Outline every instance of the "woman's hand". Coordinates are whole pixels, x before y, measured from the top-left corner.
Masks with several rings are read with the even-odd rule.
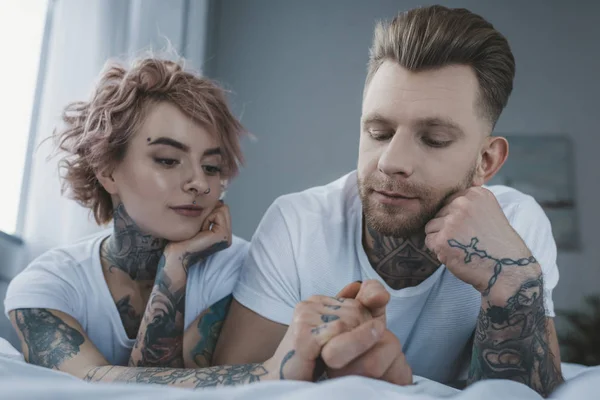
[[[204,259],[217,252],[229,247],[232,241],[231,220],[229,209],[223,202],[219,202],[215,208],[207,217],[203,223],[199,232],[193,238],[180,242],[174,242],[167,245],[164,252],[167,260],[167,264],[171,264],[167,259],[177,257],[186,272],[190,266]]]

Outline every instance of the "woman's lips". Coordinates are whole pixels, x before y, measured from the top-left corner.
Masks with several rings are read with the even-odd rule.
[[[183,216],[190,217],[196,217],[201,216],[203,212],[203,208],[196,206],[191,205],[189,206],[185,206],[171,207],[172,210],[176,213]]]

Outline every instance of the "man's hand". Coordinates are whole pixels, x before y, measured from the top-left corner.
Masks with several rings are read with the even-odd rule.
[[[405,358],[399,341],[393,333],[386,329],[378,342],[374,345],[366,346],[362,340],[361,335],[363,327],[361,326],[351,331],[343,333],[331,339],[323,348],[322,357],[327,367],[327,375],[331,378],[353,375],[357,375],[379,379],[400,385],[407,385],[412,384],[412,371]],[[377,280],[371,280],[359,285],[354,283],[347,286],[339,293],[338,297],[355,297],[358,302],[370,312],[374,320],[386,324],[386,314],[385,310],[390,298],[389,294]]]
[[[385,324],[379,319],[373,319],[369,310],[361,305],[358,300],[343,298],[335,298],[324,296],[312,296],[307,300],[300,303],[296,306],[292,323],[273,357],[265,363],[266,368],[270,374],[278,374],[274,379],[283,379],[313,381],[315,377],[315,366],[324,346],[333,338],[348,332],[353,332],[351,337],[352,343],[344,342],[345,346],[335,345],[342,351],[348,351],[355,356],[375,346],[380,340],[385,329]],[[337,354],[337,350],[331,354]]]
[[[446,205],[425,227],[426,245],[449,270],[460,279],[472,285],[485,296],[489,295],[492,288],[498,282],[503,289],[499,295],[510,293],[519,288],[522,282],[531,277],[537,276],[542,272],[539,265],[522,239],[510,225],[495,197],[489,190],[481,187],[473,187],[456,194],[449,199]]]

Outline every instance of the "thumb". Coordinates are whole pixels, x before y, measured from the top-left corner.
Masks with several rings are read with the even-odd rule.
[[[374,318],[379,318],[385,321],[386,311],[386,307],[390,299],[390,294],[378,280],[369,280],[362,284],[358,293],[356,296],[356,300],[360,301],[364,307],[369,310]]]
[[[336,297],[341,298],[350,298],[354,299],[357,295],[358,294],[361,287],[362,281],[357,281],[351,283],[347,285],[338,293]]]

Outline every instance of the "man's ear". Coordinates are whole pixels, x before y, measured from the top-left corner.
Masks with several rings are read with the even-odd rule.
[[[486,138],[480,153],[478,162],[474,177],[472,182],[474,186],[481,186],[491,180],[496,173],[498,172],[508,157],[509,151],[509,145],[506,138],[498,136],[490,136]]]
[[[109,194],[114,195],[118,194],[116,183],[113,177],[113,170],[104,170],[96,172],[96,177],[100,183]]]

